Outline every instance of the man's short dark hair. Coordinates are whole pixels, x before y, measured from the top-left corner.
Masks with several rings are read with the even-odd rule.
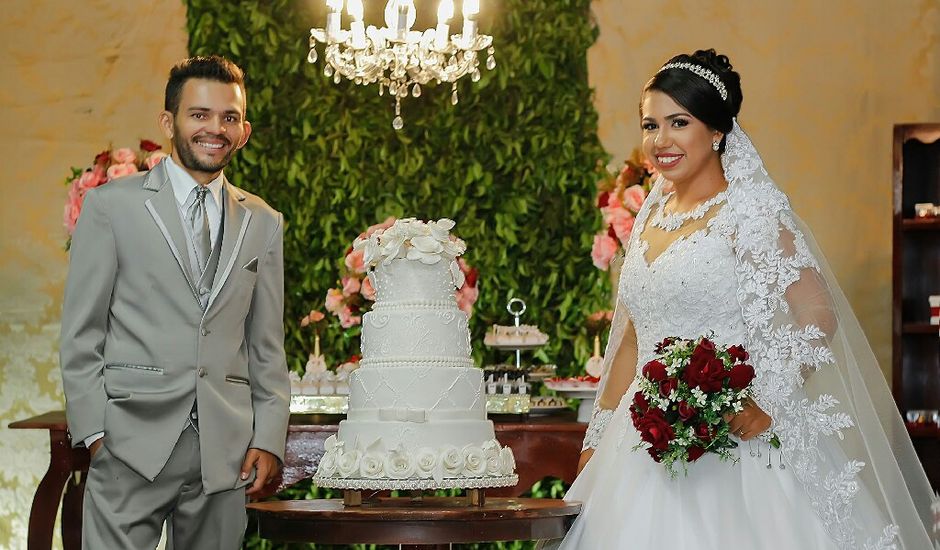
[[[211,56],[197,56],[186,59],[180,62],[171,69],[165,91],[165,101],[164,108],[175,116],[178,110],[182,93],[182,88],[187,80],[197,78],[211,80],[229,84],[233,83],[238,85],[244,93],[245,89],[243,71],[234,63],[221,56],[213,55]]]

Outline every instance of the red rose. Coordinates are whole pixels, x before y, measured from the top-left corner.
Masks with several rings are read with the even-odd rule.
[[[658,360],[654,360],[647,363],[642,370],[643,376],[654,382],[663,382],[667,377],[666,366]]]
[[[598,208],[603,208],[608,206],[609,202],[609,198],[610,192],[604,191],[598,195],[597,204]]]
[[[691,446],[687,451],[687,461],[692,462],[699,458],[705,453],[705,449],[699,446]]]
[[[640,412],[644,413],[649,410],[650,404],[645,394],[641,391],[637,391],[634,396],[633,403],[634,407]]]
[[[687,421],[693,417],[698,413],[697,409],[690,405],[684,400],[679,403],[678,408],[678,413],[680,417],[683,421]]]
[[[743,347],[744,346],[736,345],[728,348],[728,352],[731,357],[737,362],[741,362],[745,361],[749,358],[749,354],[747,352]]]
[[[140,150],[147,152],[152,152],[158,150],[162,148],[159,144],[149,140],[140,140]]]
[[[95,160],[95,164],[104,166],[108,164],[109,160],[110,160],[111,154],[110,150],[106,150],[96,155]]]
[[[479,270],[476,268],[471,268],[465,276],[465,284],[470,287],[475,287],[479,276]]]
[[[655,462],[659,463],[662,459],[662,452],[652,448],[648,448],[647,451]]]
[[[608,229],[607,235],[611,238],[616,240],[617,239],[617,235],[615,230],[611,224]]]
[[[676,338],[674,337],[667,337],[655,346],[656,353],[663,353],[666,347],[670,346],[675,342]]]
[[[722,361],[716,358],[706,359],[701,355],[697,360],[694,356],[685,370],[683,374],[683,380],[691,387],[697,387],[706,392],[715,392],[721,389],[723,381],[727,374]]]
[[[712,433],[709,425],[703,422],[698,425],[695,429],[695,434],[698,438],[707,443],[712,440]]]
[[[659,409],[651,409],[649,412],[641,417],[635,422],[635,426],[639,432],[643,440],[647,442],[655,449],[661,451],[665,451],[668,447],[670,441],[675,437],[675,433],[672,427],[665,419],[662,413]]]
[[[742,363],[734,366],[729,373],[729,383],[732,388],[736,390],[743,390],[750,384],[755,377],[755,373],[754,369],[751,365]]]
[[[668,397],[672,391],[678,389],[679,380],[673,377],[665,380],[660,383],[660,394],[664,397]]]
[[[707,338],[702,338],[697,346],[696,350],[700,349],[708,352],[714,355],[715,347],[713,342]]]

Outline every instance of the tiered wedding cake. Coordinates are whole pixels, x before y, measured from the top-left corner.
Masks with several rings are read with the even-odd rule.
[[[518,482],[512,451],[495,441],[493,424],[487,418],[482,372],[471,361],[468,317],[456,306],[455,289],[463,285],[463,274],[455,260],[465,249],[465,244],[448,233],[455,223],[447,219],[427,223],[412,219],[402,219],[386,230],[379,230],[366,239],[357,239],[354,248],[364,250],[364,261],[376,292],[376,303],[363,318],[361,367],[351,374],[348,417],[340,423],[338,434],[327,439],[326,450],[313,481],[321,487],[380,490],[395,489],[477,488],[511,486]]]

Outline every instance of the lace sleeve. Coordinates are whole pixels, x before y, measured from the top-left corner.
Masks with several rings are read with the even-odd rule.
[[[634,327],[622,303],[618,305],[607,348],[607,361],[595,402],[591,420],[588,426],[583,443],[582,450],[597,448],[611,418],[635,376],[637,357],[637,342]]]

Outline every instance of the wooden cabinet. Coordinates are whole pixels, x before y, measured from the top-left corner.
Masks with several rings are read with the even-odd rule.
[[[900,124],[894,126],[893,149],[893,318],[892,389],[901,413],[919,409],[940,410],[940,326],[929,324],[930,312],[927,296],[940,294],[940,218],[916,218],[915,203],[933,203],[940,206],[940,123],[926,124]],[[940,488],[940,428],[929,422],[909,428],[919,454],[935,489]]]

